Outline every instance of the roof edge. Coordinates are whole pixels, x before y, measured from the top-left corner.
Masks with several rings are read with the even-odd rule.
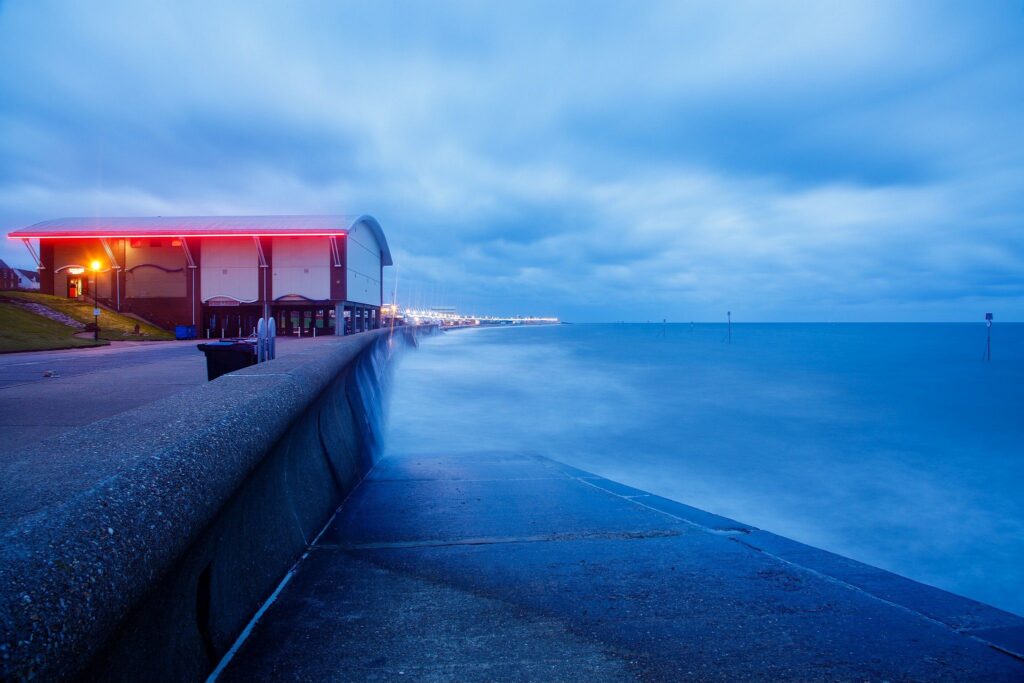
[[[377,241],[381,251],[381,266],[393,266],[393,260],[388,243],[379,222],[372,216],[364,214],[360,216],[352,222],[350,229],[361,223],[369,227]]]

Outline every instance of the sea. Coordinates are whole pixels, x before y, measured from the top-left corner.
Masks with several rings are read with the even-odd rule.
[[[1024,324],[995,324],[991,331],[991,360],[986,360],[987,328],[982,324],[651,324],[574,324],[458,329],[422,339],[419,348],[403,354],[393,380],[386,449],[391,454],[476,452],[499,450],[538,453],[593,473],[1024,615]]]

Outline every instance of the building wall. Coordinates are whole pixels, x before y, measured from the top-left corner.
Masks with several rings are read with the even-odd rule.
[[[176,325],[192,325],[192,313],[189,299],[183,297],[169,297],[165,298],[128,299],[122,302],[122,311],[135,314],[162,328],[173,331]]]
[[[331,252],[328,237],[282,237],[272,239],[273,257],[272,261],[273,281],[272,290],[274,299],[292,295],[296,295],[312,300],[326,300],[331,298],[330,278],[331,274]]]
[[[53,267],[55,271],[72,266],[87,268],[92,260],[99,260],[105,266],[109,266],[109,260],[98,239],[74,239],[70,240],[53,240]]]
[[[74,240],[53,240],[53,273],[54,293],[59,296],[65,296],[67,292],[68,276],[68,267],[80,267],[88,269],[90,262],[95,259],[107,265],[109,260],[98,240]],[[86,278],[91,282],[93,277],[92,273],[87,271],[78,277]]]
[[[181,245],[173,245],[176,240],[164,239],[135,239],[125,240],[126,298],[148,298],[187,297],[186,275],[187,264]]]
[[[347,269],[346,265],[347,259],[347,250],[345,244],[345,238],[338,236],[335,240],[337,246],[339,258],[336,265],[332,254],[330,273],[330,297],[332,301],[339,302],[347,300]]]
[[[203,239],[201,266],[201,299],[205,302],[218,297],[224,297],[242,302],[254,302],[258,300],[259,292],[259,263],[257,251],[252,238],[219,237]]]
[[[260,303],[271,301],[274,299],[273,277],[269,267],[265,268],[261,266],[258,276],[258,299]],[[264,256],[265,261],[270,267],[274,262],[274,238],[270,237],[258,237]]]
[[[110,239],[110,245],[123,269],[114,271],[99,239],[86,238],[70,240],[40,239],[39,252],[43,267],[39,274],[42,291],[64,297],[67,291],[67,266],[87,267],[93,259],[103,262],[103,270],[96,279],[99,298],[123,311],[136,313],[163,327],[201,322],[204,309],[210,305],[260,302],[295,295],[313,301],[341,301],[373,307],[381,305],[380,247],[369,227],[357,223],[344,238],[338,238],[342,266],[334,266],[329,237],[262,238],[263,250],[272,268],[260,269],[256,247],[251,237],[186,238],[198,268],[190,270],[182,248],[171,237]]]
[[[20,280],[18,275],[14,269],[0,263],[0,289],[17,289],[20,283]]]
[[[165,329],[173,330],[176,325],[193,324],[193,311],[198,312],[198,304],[194,308],[191,296],[191,286],[196,270],[188,268],[183,248],[170,238],[162,238],[159,242],[146,238],[141,240],[123,240],[121,245],[124,252],[122,259],[126,265],[124,277],[127,295],[122,302],[122,310],[136,314]]]
[[[115,299],[117,272],[112,268],[111,260],[98,239],[83,239],[79,240],[53,240],[51,248],[44,251],[52,253],[52,293],[63,296],[67,293],[68,267],[81,267],[87,270],[80,277],[89,281],[91,287],[95,287],[95,294],[101,299],[107,300],[113,304]],[[94,273],[88,268],[92,260],[98,260],[103,265],[99,273]],[[115,253],[119,253],[119,247],[116,240],[111,240],[110,244]],[[41,257],[44,250],[41,244]],[[44,293],[51,293],[44,289]]]
[[[31,271],[26,272],[26,269],[15,269],[15,273],[18,278],[18,287],[22,289],[37,290],[39,289],[38,271],[33,272]]]
[[[349,301],[377,306],[381,305],[381,281],[380,248],[371,230],[364,225],[358,223],[349,232],[345,240],[347,275],[347,297]]]

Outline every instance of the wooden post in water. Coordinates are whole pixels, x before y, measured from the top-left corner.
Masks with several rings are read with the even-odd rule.
[[[731,311],[727,311],[728,338],[728,342],[731,343]]]

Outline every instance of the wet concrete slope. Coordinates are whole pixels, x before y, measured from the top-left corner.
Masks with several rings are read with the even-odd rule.
[[[387,457],[356,488],[299,568],[222,669],[220,681],[469,680],[891,680],[1024,681],[1024,662],[1020,659],[1023,618],[807,546],[535,456],[504,453]]]

